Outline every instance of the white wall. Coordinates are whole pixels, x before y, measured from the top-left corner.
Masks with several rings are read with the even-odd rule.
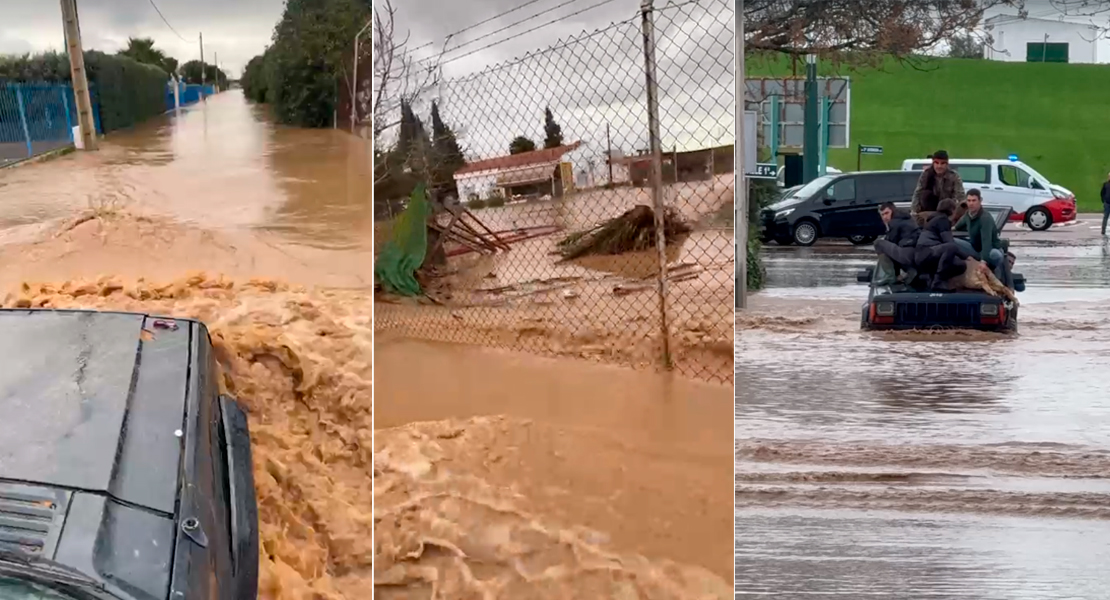
[[[999,24],[987,23],[987,31],[994,39],[992,46],[985,49],[985,58],[1009,62],[1026,62],[1027,43],[1069,43],[1069,63],[1098,63],[1097,46],[1098,31],[1091,26],[1074,23],[1029,19],[1004,22]]]
[[[478,171],[466,174],[454,176],[457,186],[460,200],[465,202],[470,199],[472,195],[476,194],[480,199],[488,199],[494,191],[499,189],[496,184],[497,176],[498,171]]]

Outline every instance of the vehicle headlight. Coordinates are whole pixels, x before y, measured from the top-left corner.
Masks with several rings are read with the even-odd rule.
[[[775,219],[783,218],[787,216],[792,213],[796,209],[792,208],[781,210],[775,213]]]
[[[875,307],[876,315],[881,316],[893,316],[895,312],[895,303],[891,302],[878,302]]]
[[[999,315],[999,305],[992,303],[985,303],[981,305],[980,312],[982,316],[995,317]]]

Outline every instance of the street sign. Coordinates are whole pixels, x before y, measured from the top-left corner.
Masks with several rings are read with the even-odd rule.
[[[746,177],[750,179],[777,179],[777,175],[778,167],[777,163],[757,163],[755,171],[753,172],[746,173]]]
[[[859,148],[859,152],[862,154],[868,154],[881,155],[883,154],[883,150],[882,146],[869,146],[861,145]]]

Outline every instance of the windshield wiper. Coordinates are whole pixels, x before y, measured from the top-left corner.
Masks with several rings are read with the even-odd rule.
[[[0,574],[33,580],[35,582],[50,587],[66,589],[76,589],[87,593],[91,592],[95,598],[103,597],[106,591],[103,584],[76,569],[49,559],[8,550],[0,550]]]

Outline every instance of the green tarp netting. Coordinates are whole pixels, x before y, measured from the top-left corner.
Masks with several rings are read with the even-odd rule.
[[[414,275],[424,261],[427,249],[427,220],[430,210],[430,206],[427,200],[424,184],[418,184],[412,192],[408,205],[398,218],[393,227],[392,235],[375,262],[375,277],[386,291],[405,296],[416,296],[422,294],[420,286]]]

